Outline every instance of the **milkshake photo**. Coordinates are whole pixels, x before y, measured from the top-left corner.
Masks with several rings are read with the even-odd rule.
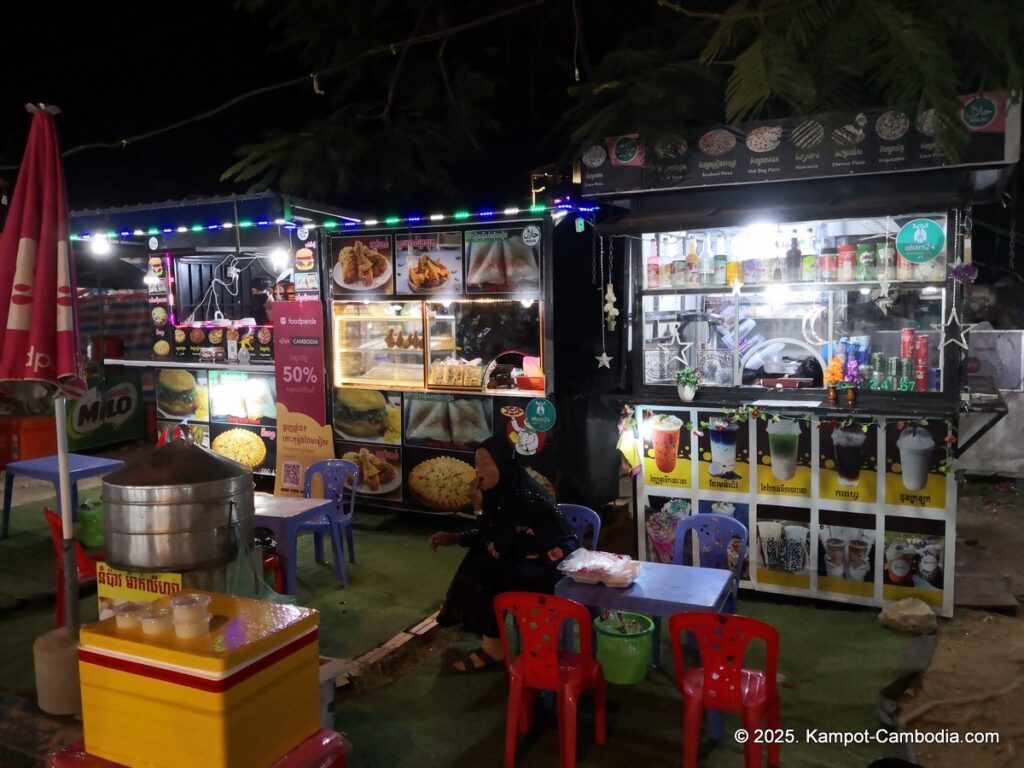
[[[799,422],[786,419],[769,423],[766,428],[769,440],[771,460],[771,469],[775,478],[781,481],[786,481],[792,479],[796,473],[801,426]]]
[[[897,440],[897,445],[900,455],[902,481],[905,488],[910,491],[920,491],[926,487],[929,473],[932,465],[932,458],[935,442],[931,434],[926,429],[912,425],[905,428],[900,434]]]
[[[739,426],[721,419],[711,418],[709,432],[711,448],[711,465],[709,469],[710,474],[716,476],[724,476],[734,474],[736,459],[736,451],[739,432]]]
[[[840,485],[853,488],[859,484],[861,469],[864,463],[864,454],[863,449],[868,435],[858,427],[837,427],[832,434],[837,478]]]

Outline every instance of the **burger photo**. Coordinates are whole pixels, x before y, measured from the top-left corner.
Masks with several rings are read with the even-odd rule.
[[[312,250],[305,248],[300,248],[295,255],[295,267],[297,271],[308,272],[314,268],[314,259]]]
[[[387,403],[383,395],[376,390],[352,389],[335,389],[334,422],[337,429],[354,438],[363,437],[368,438],[384,435],[388,425]]]
[[[156,394],[158,405],[164,413],[174,416],[183,416],[191,414],[195,411],[198,405],[198,390],[196,380],[190,371],[178,369],[169,369],[159,371],[156,386]]]

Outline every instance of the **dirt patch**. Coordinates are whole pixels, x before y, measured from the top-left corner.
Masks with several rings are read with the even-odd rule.
[[[916,746],[918,763],[927,768],[998,768],[1024,765],[1024,732],[1018,708],[1024,696],[1024,618],[1019,607],[1014,615],[959,609],[952,620],[941,624],[935,655],[928,669],[903,701],[900,719],[908,729],[933,732],[954,731],[963,739],[967,733],[988,732],[998,734],[998,744],[937,744]],[[1024,500],[1014,492],[999,491],[991,481],[961,484],[958,512],[957,560],[971,556],[973,551],[984,554],[1018,600],[1024,600]]]

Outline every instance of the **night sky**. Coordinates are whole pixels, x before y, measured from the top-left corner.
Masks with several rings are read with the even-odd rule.
[[[0,58],[0,166],[19,163],[30,120],[23,107],[26,102],[49,102],[63,108],[57,121],[64,150],[86,143],[111,141],[152,130],[219,105],[242,92],[304,74],[291,55],[269,52],[278,35],[225,0],[176,0],[172,2],[65,2],[36,0],[17,4],[17,21],[7,14]],[[236,147],[256,139],[267,128],[293,126],[293,116],[308,108],[315,97],[308,86],[299,86],[243,102],[215,117],[121,149],[93,149],[66,158],[64,163],[71,209],[145,203],[201,195],[233,193],[242,189],[218,180],[222,172],[234,162]],[[10,190],[16,171],[0,171]]]

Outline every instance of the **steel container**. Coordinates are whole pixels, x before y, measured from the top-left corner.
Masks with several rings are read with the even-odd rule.
[[[198,571],[225,564],[236,556],[239,541],[252,542],[254,527],[254,486],[251,471],[242,465],[186,440],[177,439],[150,451],[138,460],[103,478],[104,526],[108,561],[113,567],[126,570]]]

